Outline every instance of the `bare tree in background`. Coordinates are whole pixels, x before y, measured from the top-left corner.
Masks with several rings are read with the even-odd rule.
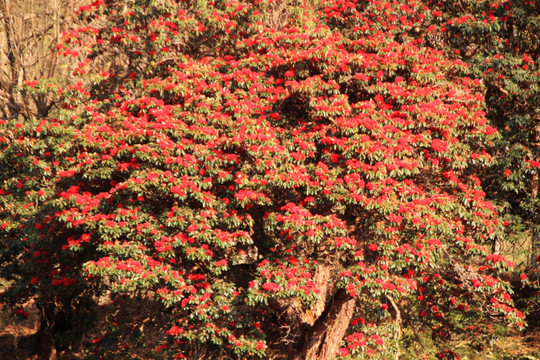
[[[74,14],[75,7],[82,1],[76,0],[0,0],[0,118],[29,118],[46,116],[54,105],[55,101],[52,93],[47,91],[30,93],[24,90],[24,82],[48,78],[65,78],[69,76],[67,62],[72,60],[58,55],[56,46],[60,41],[63,31],[68,29],[75,19]]]

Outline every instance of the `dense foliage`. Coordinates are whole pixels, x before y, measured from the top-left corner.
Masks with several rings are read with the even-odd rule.
[[[449,9],[448,14],[453,16],[446,20],[450,45],[461,50],[456,52],[470,64],[475,76],[483,78],[486,84],[486,102],[489,110],[488,117],[502,135],[496,144],[497,150],[498,166],[485,176],[485,185],[490,197],[503,205],[509,221],[508,234],[510,240],[518,241],[524,237],[531,239],[531,245],[524,249],[530,256],[528,264],[538,268],[537,258],[540,254],[540,200],[538,196],[540,159],[540,84],[538,57],[540,50],[540,3],[532,1],[501,2],[491,3],[485,1],[470,4],[468,9],[458,9],[459,15]],[[538,280],[538,276],[533,271],[532,276]]]
[[[81,8],[80,15],[88,24],[65,34],[60,54],[80,60],[72,87],[55,89],[66,101],[56,116],[25,121],[15,118],[0,121],[0,181],[1,276],[11,281],[1,300],[16,306],[33,297],[44,314],[42,332],[52,340],[51,320],[60,310],[73,326],[88,300],[108,292],[120,309],[126,300],[159,306],[162,340],[145,356],[164,357],[347,359],[399,357],[401,344],[414,347],[406,329],[429,333],[436,346],[416,349],[416,356],[456,357],[451,341],[463,340],[479,351],[491,334],[494,323],[523,327],[523,315],[513,307],[510,285],[499,277],[513,265],[490,248],[503,237],[506,228],[475,175],[492,166],[498,132],[487,122],[483,83],[466,63],[436,49],[442,11],[415,1],[217,1],[100,0]],[[94,355],[103,358],[127,354],[119,328],[137,328],[141,324],[111,320],[105,337],[94,339]]]

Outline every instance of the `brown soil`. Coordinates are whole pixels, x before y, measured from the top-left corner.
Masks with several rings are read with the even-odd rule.
[[[27,312],[28,316],[22,320],[15,318],[20,316],[13,313],[11,309],[3,308],[0,304],[0,360],[28,360],[36,358],[35,351],[36,342],[34,334],[36,333],[38,325],[39,315],[38,311],[32,301],[23,306],[23,311]]]

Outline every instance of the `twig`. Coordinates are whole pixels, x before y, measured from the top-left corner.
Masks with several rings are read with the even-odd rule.
[[[397,327],[397,331],[395,335],[396,346],[397,348],[395,356],[395,360],[399,360],[400,350],[399,342],[402,334],[401,330],[401,326],[402,320],[401,313],[397,305],[394,300],[390,295],[386,295],[386,297],[389,301],[393,307],[396,313],[396,317],[395,322]]]

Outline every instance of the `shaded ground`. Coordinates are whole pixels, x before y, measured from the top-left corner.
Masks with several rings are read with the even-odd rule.
[[[0,307],[0,360],[37,360],[37,342],[35,335],[38,328],[39,314],[33,303],[29,301],[22,310],[29,314],[26,318],[13,314],[10,310]],[[494,343],[494,347],[484,353],[482,359],[507,360],[540,360],[540,313],[532,314],[528,320],[530,329],[522,334],[503,337]],[[147,335],[160,333],[155,324],[151,325],[152,321],[148,323],[148,318],[137,319],[139,307],[126,304],[125,311],[115,313],[121,323],[123,318],[140,323],[141,328],[147,323],[150,331],[145,331]],[[143,343],[125,338],[127,344],[128,342],[130,351],[118,353],[118,359],[128,358],[133,359],[150,359],[151,352],[141,350]],[[83,358],[86,349],[84,343],[79,352],[65,352],[57,354],[57,360],[71,360]],[[96,320],[101,325],[106,323],[106,317],[111,315],[110,310],[102,307]],[[92,332],[85,336],[87,345],[92,343],[92,339],[97,338],[102,334]],[[145,336],[145,341],[155,342],[159,339]],[[155,319],[159,318],[158,309],[154,312]],[[466,356],[467,360],[475,360],[479,358]]]
[[[137,300],[126,298],[120,298],[115,306],[108,297],[101,299],[83,314],[85,318],[79,321],[78,328],[71,331],[83,331],[73,347],[58,350],[54,356],[54,360],[73,360],[85,358],[95,350],[103,345],[108,358],[125,359],[138,359],[143,360],[155,358],[155,346],[162,343],[165,332],[163,315],[164,311],[163,306],[147,299]],[[40,314],[33,302],[29,302],[21,309],[27,316],[15,315],[11,309],[0,307],[0,360],[38,360],[39,344],[36,334],[39,327]],[[114,349],[110,347],[106,338],[122,345]],[[95,355],[99,356],[105,354],[102,350]],[[61,345],[61,341],[56,337],[57,344]],[[145,311],[141,312],[142,307]]]
[[[18,315],[12,313],[12,311],[4,308],[0,305],[0,360],[17,360],[36,359],[35,354],[37,343],[34,334],[37,332],[39,315],[37,310],[33,303],[29,303],[23,309],[28,313],[28,317],[22,320],[14,318]]]

